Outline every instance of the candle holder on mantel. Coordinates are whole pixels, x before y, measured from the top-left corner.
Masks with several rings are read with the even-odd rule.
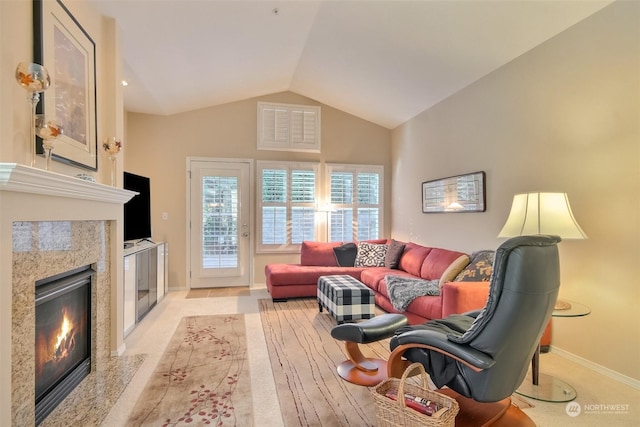
[[[41,65],[33,63],[22,62],[18,64],[15,73],[16,82],[29,93],[28,99],[31,105],[30,130],[30,139],[28,142],[30,150],[30,166],[34,167],[36,158],[35,133],[36,125],[35,121],[36,115],[36,107],[40,99],[40,93],[46,90],[50,85],[50,77],[46,68]]]
[[[122,142],[115,137],[111,137],[104,140],[103,145],[104,150],[106,151],[111,162],[111,169],[110,173],[111,179],[111,186],[116,187],[116,156],[122,148]]]
[[[36,120],[37,134],[42,140],[44,151],[45,149],[46,167],[47,171],[51,170],[51,157],[55,139],[59,137],[63,132],[63,128],[53,121],[47,121],[45,124],[45,119],[43,115],[39,115]]]

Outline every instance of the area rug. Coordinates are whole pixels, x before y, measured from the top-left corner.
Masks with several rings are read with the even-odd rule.
[[[336,366],[345,359],[344,343],[333,339],[329,333],[336,323],[326,310],[319,314],[316,299],[297,299],[274,304],[271,299],[261,299],[259,305],[264,332],[285,426],[375,426],[374,402],[367,387],[357,386],[342,380],[336,372]],[[389,356],[388,340],[383,340],[378,342],[361,346],[362,352],[367,356],[385,359]]]
[[[338,376],[336,368],[339,363],[346,359],[343,342],[331,338],[330,331],[337,324],[326,311],[319,313],[316,299],[297,299],[276,303],[269,299],[261,299],[259,303],[261,318],[284,423],[286,427],[303,426],[374,426],[376,422],[374,401],[368,388],[354,385],[343,380]],[[389,338],[375,343],[359,346],[365,356],[387,359],[389,355]],[[513,394],[513,403],[523,409],[532,406],[522,399]],[[419,377],[409,378],[410,382],[419,381]],[[376,308],[376,315],[384,313]]]
[[[163,355],[134,408],[127,424],[131,426],[169,426],[192,425],[241,426],[253,425],[250,379],[247,352],[245,323],[243,314],[184,317],[179,324]]]

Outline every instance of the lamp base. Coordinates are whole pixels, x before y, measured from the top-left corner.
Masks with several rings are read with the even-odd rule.
[[[527,376],[521,385],[516,391],[520,395],[542,401],[551,402],[566,402],[574,400],[577,396],[576,390],[569,384],[559,379],[552,376],[540,373],[538,379],[538,384],[534,385],[530,375]]]

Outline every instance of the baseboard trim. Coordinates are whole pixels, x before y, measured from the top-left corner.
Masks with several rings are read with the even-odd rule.
[[[599,373],[609,378],[627,385],[640,391],[640,381],[598,364],[583,358],[560,348],[553,346],[550,347],[550,352],[558,355]]]

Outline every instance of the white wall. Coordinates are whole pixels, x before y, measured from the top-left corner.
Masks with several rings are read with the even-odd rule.
[[[637,270],[640,257],[640,133],[640,2],[616,2],[395,129],[392,136],[392,233],[394,238],[465,251],[497,247],[503,240],[496,237],[506,219],[514,193],[533,191],[567,191],[576,218],[588,236],[588,240],[563,241],[560,245],[562,278],[561,297],[587,304],[593,313],[581,319],[554,319],[553,345],[636,380],[640,379],[640,326],[636,314],[640,299],[640,289]],[[483,169],[487,174],[487,212],[481,213],[447,214],[421,214],[420,185],[424,181]]]

